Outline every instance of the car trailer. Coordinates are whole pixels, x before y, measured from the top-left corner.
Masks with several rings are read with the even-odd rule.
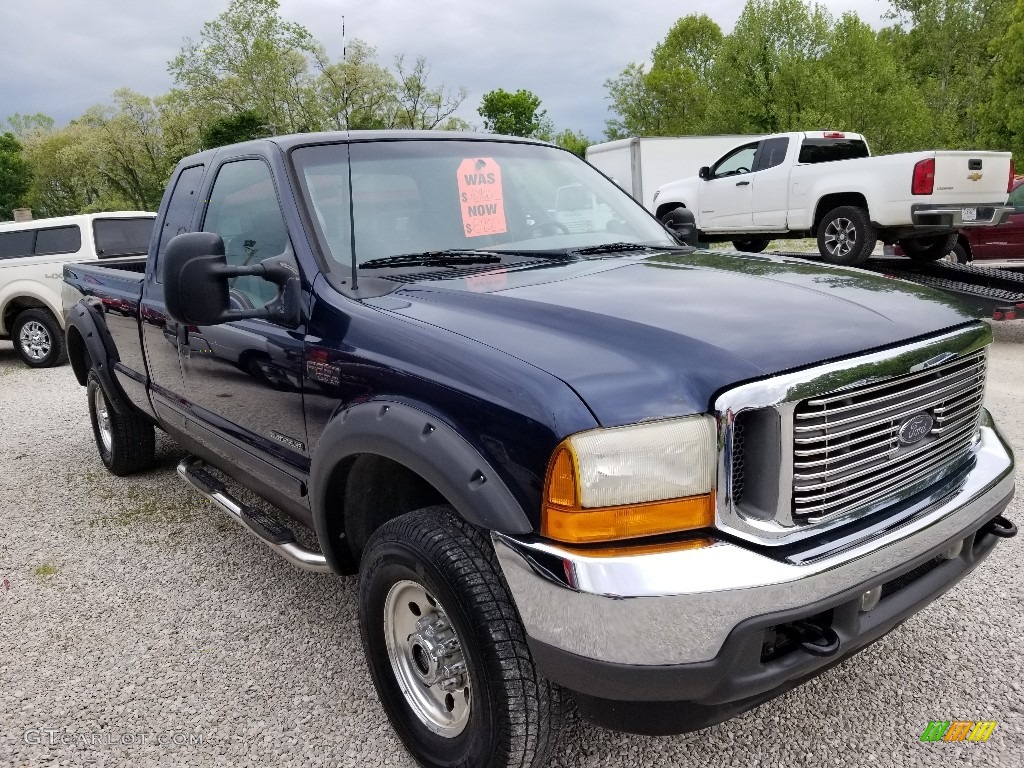
[[[996,321],[1024,319],[1024,273],[1010,270],[941,261],[917,262],[905,257],[872,257],[859,267],[891,277],[909,281],[955,295],[977,311],[980,317],[989,318]],[[773,252],[774,255],[821,261],[818,254],[786,252]]]

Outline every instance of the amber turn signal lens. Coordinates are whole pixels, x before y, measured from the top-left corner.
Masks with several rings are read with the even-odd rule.
[[[543,536],[566,543],[597,543],[686,531],[709,527],[713,524],[715,510],[714,493],[686,498],[612,507],[580,509],[566,508],[552,504],[550,493],[543,511],[541,531]]]
[[[558,448],[551,462],[546,487],[545,498],[547,503],[569,508],[575,507],[578,503],[575,464],[571,451],[563,446]]]

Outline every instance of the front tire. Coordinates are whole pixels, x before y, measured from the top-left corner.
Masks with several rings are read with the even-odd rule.
[[[111,405],[95,372],[90,370],[87,383],[90,419],[100,459],[110,472],[119,476],[129,475],[151,466],[155,453],[155,431],[153,425],[138,414],[130,412],[118,413]]]
[[[563,707],[562,690],[545,680],[534,667],[521,623],[487,538],[444,505],[417,510],[385,523],[370,539],[362,556],[359,591],[360,624],[364,650],[379,697],[394,728],[413,757],[422,765],[434,768],[519,768],[544,766],[557,739]]]
[[[752,237],[744,239],[733,240],[732,244],[737,251],[752,253],[761,253],[767,248],[772,239],[765,237]]]
[[[871,224],[867,211],[855,206],[840,206],[828,212],[818,225],[817,232],[817,241],[820,255],[828,262],[839,265],[853,266],[864,263],[870,256],[877,241],[877,229]]]
[[[15,318],[11,327],[11,338],[15,348],[25,364],[33,368],[43,368],[57,366],[67,361],[64,333],[55,317],[46,309],[34,308],[22,311]]]
[[[904,253],[913,260],[921,262],[929,262],[947,258],[958,245],[956,232],[950,234],[916,238],[900,239],[899,244]]]

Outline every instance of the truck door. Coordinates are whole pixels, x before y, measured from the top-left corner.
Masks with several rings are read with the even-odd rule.
[[[754,166],[759,142],[754,142],[734,149],[711,167],[711,175],[701,186],[699,196],[699,221],[700,229],[711,232],[730,230],[744,231],[752,226],[752,170]]]
[[[304,315],[296,328],[285,327],[263,319],[244,320],[213,326],[189,327],[187,341],[179,346],[189,414],[187,428],[192,436],[236,465],[240,465],[299,504],[305,504],[304,480],[309,468],[302,390],[303,343],[306,319]],[[229,265],[255,265],[267,258],[283,256],[294,258],[290,239],[269,165],[261,158],[230,159],[219,166],[209,193],[200,229],[221,235]],[[232,309],[253,309],[263,306],[277,297],[277,286],[258,277],[246,276],[232,279],[230,293]]]
[[[752,224],[758,228],[785,230],[787,226],[788,194],[789,173],[791,165],[785,161],[791,143],[789,137],[777,137],[764,140],[759,149],[753,170],[752,189]]]
[[[176,423],[181,423],[172,405],[183,393],[184,389],[178,354],[179,323],[167,315],[161,271],[161,259],[169,241],[178,234],[189,231],[197,208],[205,166],[200,164],[182,169],[172,182],[173,186],[160,230],[154,234],[157,245],[150,258],[156,260],[147,274],[140,310],[142,342],[150,379],[153,402],[162,417]]]

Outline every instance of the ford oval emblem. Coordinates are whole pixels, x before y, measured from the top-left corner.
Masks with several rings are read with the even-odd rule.
[[[918,443],[928,435],[934,424],[934,419],[928,413],[920,413],[905,420],[900,426],[898,432],[899,441],[903,444],[908,445]]]

